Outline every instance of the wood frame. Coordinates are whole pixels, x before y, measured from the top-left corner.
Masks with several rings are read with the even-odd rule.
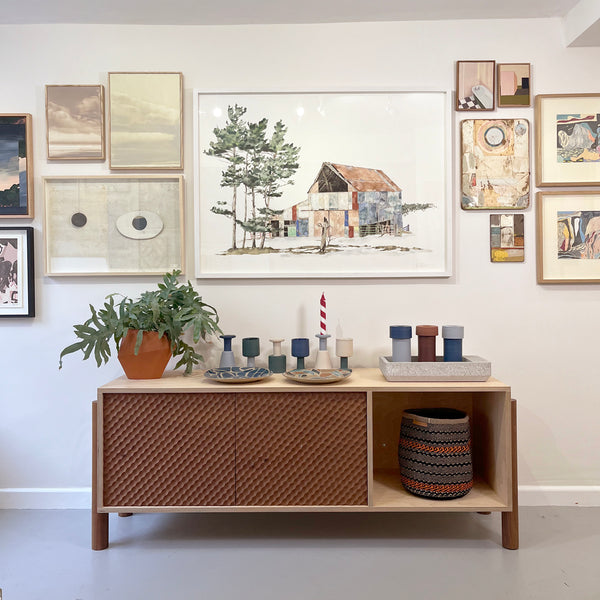
[[[67,177],[56,176],[43,178],[45,199],[45,275],[161,275],[174,269],[184,270],[184,175],[170,174],[122,175]]]
[[[531,63],[497,63],[497,76],[496,80],[497,92],[497,108],[521,108],[530,107],[532,102],[531,83]],[[525,103],[512,102],[505,100],[503,103],[501,92],[501,72],[503,67],[512,67],[510,66],[519,67],[527,67],[528,79],[529,89],[528,87],[527,102]],[[518,99],[520,95],[513,94],[512,96],[507,96],[508,98],[513,97]]]
[[[516,402],[511,400],[510,387],[492,378],[485,382],[389,382],[383,379],[378,368],[360,368],[354,370],[352,377],[333,385],[302,386],[277,375],[242,390],[237,386],[228,386],[203,378],[203,371],[196,371],[186,378],[171,370],[158,380],[131,380],[121,377],[99,388],[97,401],[93,402],[94,420],[94,433],[92,487],[92,548],[97,551],[108,547],[108,513],[113,512],[123,515],[154,512],[357,512],[502,512],[502,546],[515,550],[518,546],[518,511],[516,437]],[[177,395],[224,393],[236,395],[272,393],[296,394],[366,392],[366,427],[368,504],[315,506],[311,505],[275,505],[131,506],[107,506],[103,500],[103,488],[106,482],[103,411],[104,394],[115,396],[112,401],[118,401],[121,395],[142,395],[155,394],[176,401]],[[402,409],[442,405],[462,409],[470,415],[472,424],[473,462],[475,486],[465,497],[442,501],[410,495],[400,484],[398,473],[394,476],[391,469],[397,469],[397,446]],[[112,436],[120,434],[113,419],[111,424]],[[172,426],[179,427],[173,420]]]
[[[109,165],[112,170],[150,169],[179,170],[183,169],[183,74],[179,72],[109,72],[109,132],[110,144]],[[135,110],[136,123],[127,122],[131,105],[141,110]],[[139,124],[140,114],[147,120]],[[174,118],[176,110],[179,114]]]
[[[5,162],[1,165],[2,171],[11,170],[12,176],[6,181],[2,182],[5,187],[0,198],[0,218],[34,218],[33,156],[32,117],[27,113],[2,113],[0,117],[0,145],[3,146],[2,158]],[[18,204],[14,205],[15,194],[17,194]],[[5,193],[10,196],[4,200]],[[22,188],[23,182],[25,186],[24,193]],[[16,146],[16,152],[12,152]]]
[[[461,121],[461,209],[466,210],[497,210],[502,211],[527,209],[530,204],[531,189],[530,164],[530,122],[526,119],[466,119]],[[491,131],[500,136],[498,146],[491,146],[486,138]],[[528,169],[526,173],[519,170],[526,159]],[[471,188],[476,193],[468,192],[474,177],[477,184]],[[519,189],[523,195],[518,196],[513,192]],[[505,174],[511,166],[511,178]],[[482,196],[484,204],[478,205]],[[508,204],[508,199],[512,200],[512,204]]]
[[[595,228],[596,220],[587,228],[593,217],[600,219],[600,191],[549,191],[537,193],[536,233],[537,267],[537,282],[541,284],[552,283],[600,283],[600,229]],[[561,225],[560,230],[563,234],[561,244],[559,237],[559,222]],[[564,213],[559,221],[559,211]]]
[[[79,160],[105,160],[104,91],[104,86],[93,84],[89,85],[45,85],[46,111],[46,131],[47,159],[64,161]],[[54,105],[60,116],[63,132],[54,118]],[[94,138],[94,144],[81,142],[90,138]],[[86,95],[82,94],[87,88],[91,92]],[[64,145],[65,149],[58,151],[59,145]],[[86,145],[94,148],[86,151]]]
[[[451,163],[451,93],[441,90],[384,90],[376,91],[222,92],[194,91],[194,204],[196,277],[204,279],[345,278],[447,277],[452,274]],[[252,199],[256,198],[256,221],[268,202],[262,194],[235,188],[225,179],[228,163],[219,155],[209,153],[219,131],[225,131],[231,121],[229,109],[236,106],[245,111],[241,125],[266,123],[266,137],[270,139],[278,122],[283,123],[285,143],[300,149],[294,172],[271,199],[270,208],[280,212],[264,225],[265,238],[240,225],[240,221],[252,224],[253,208]],[[326,169],[336,184],[325,190],[319,188],[321,175]],[[413,210],[399,218],[399,204],[427,206],[425,210]],[[346,164],[324,163],[331,157],[341,156]],[[364,190],[348,173],[361,173]],[[382,208],[375,210],[372,198],[380,196]],[[364,144],[359,141],[377,138],[378,144]],[[236,205],[237,219],[228,218]],[[410,150],[398,153],[398,147],[404,145]],[[389,185],[378,186],[385,177]],[[418,151],[423,143],[429,151]],[[259,167],[269,160],[260,158]],[[252,235],[258,238],[254,249]],[[346,178],[338,168],[346,169]],[[375,115],[366,120],[364,114]],[[379,182],[372,174],[379,173]]]
[[[493,111],[496,107],[496,86],[495,82],[496,74],[496,64],[494,60],[464,60],[456,62],[456,83],[455,106],[455,111]],[[485,65],[486,70],[491,71],[488,73],[470,73],[467,78],[462,69],[472,65]]]
[[[35,287],[34,264],[34,229],[30,227],[0,227],[0,266],[11,263],[10,268],[0,268],[0,318],[16,317],[35,317]],[[13,238],[18,242],[16,248],[10,244],[2,244],[2,239]]]
[[[557,186],[589,186],[600,185],[600,148],[590,149],[586,141],[584,146],[578,146],[582,138],[586,140],[596,135],[596,144],[600,143],[600,94],[561,94],[539,95],[535,97],[536,145],[536,183],[537,187]],[[571,139],[574,119],[582,134]],[[562,149],[558,148],[559,139],[561,144]],[[581,117],[577,124],[577,116]],[[558,119],[559,115],[566,118]]]

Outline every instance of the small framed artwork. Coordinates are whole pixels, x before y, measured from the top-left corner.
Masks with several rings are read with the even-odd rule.
[[[457,61],[456,92],[456,110],[461,111],[494,110],[495,106],[495,61],[490,60],[486,61]]]
[[[537,95],[535,103],[536,135],[536,184],[541,187],[548,186],[581,186],[600,185],[600,94],[570,94],[566,95]]]
[[[513,107],[526,107],[531,106],[531,67],[530,63],[505,63],[497,65],[498,106],[498,108]]]
[[[461,121],[461,148],[462,152],[461,171],[461,207],[466,210],[486,209],[501,210],[525,209],[529,206],[530,190],[529,123],[526,119],[469,119]]]
[[[110,169],[183,169],[183,73],[171,72],[113,72],[108,74],[109,80],[109,113]]]
[[[44,177],[45,201],[45,217],[46,275],[52,275],[155,275],[176,269],[183,270],[183,176],[179,175],[114,175],[75,178],[69,177]]]
[[[104,110],[104,87],[100,85],[46,85],[47,156],[48,160],[105,160]]]
[[[586,191],[550,192],[537,192],[537,283],[600,283],[600,192]]]
[[[34,244],[33,239],[34,231],[32,227],[0,227],[0,317],[35,317],[34,270]]]
[[[490,214],[490,238],[491,262],[524,262],[524,214]]]
[[[32,128],[31,114],[0,114],[0,218],[33,218],[34,214],[33,191]]]

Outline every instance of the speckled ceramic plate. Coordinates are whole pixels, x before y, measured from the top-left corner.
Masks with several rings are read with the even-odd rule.
[[[318,384],[331,383],[343,380],[351,375],[352,371],[344,369],[296,369],[283,373],[284,377],[297,382],[309,384]]]
[[[271,375],[271,371],[265,368],[247,367],[220,367],[205,371],[204,376],[209,379],[224,383],[247,383],[261,380]]]

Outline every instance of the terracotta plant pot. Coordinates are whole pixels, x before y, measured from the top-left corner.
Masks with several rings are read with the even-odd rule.
[[[156,379],[161,377],[171,357],[170,343],[165,335],[159,339],[157,331],[144,332],[142,343],[136,356],[134,352],[138,331],[129,329],[121,343],[118,353],[118,358],[128,379]]]

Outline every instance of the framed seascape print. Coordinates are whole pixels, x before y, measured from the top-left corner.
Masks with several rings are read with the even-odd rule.
[[[32,131],[31,114],[0,114],[0,218],[33,218],[34,214],[33,189]]]
[[[537,275],[538,283],[600,283],[600,192],[586,191],[552,192],[537,192]]]
[[[138,275],[163,274],[174,269],[183,270],[183,177],[179,175],[112,175],[74,178],[70,177],[44,177],[45,201],[45,221],[46,275],[113,275],[117,274]]]
[[[113,72],[108,74],[109,80],[109,113],[110,169],[183,169],[183,73],[169,72]]]
[[[515,107],[527,107],[531,106],[531,67],[530,63],[504,63],[497,65],[498,108]]]
[[[529,122],[525,119],[496,119],[492,120],[480,119],[474,120],[470,119],[461,121],[461,205],[464,210],[486,209],[508,210],[525,209],[529,206],[530,188],[529,128]]]
[[[105,160],[104,110],[104,87],[100,85],[46,85],[47,156],[48,160]]]
[[[567,95],[537,95],[535,105],[536,133],[536,182],[538,186],[579,186],[600,185],[600,94],[569,94]]]
[[[203,278],[343,277],[434,277],[450,275],[449,157],[450,93],[442,92],[340,92],[258,93],[208,93],[196,91],[194,95],[195,137],[195,174],[196,276]]]
[[[524,262],[524,214],[490,214],[490,240],[491,262]]]
[[[0,317],[35,317],[34,270],[34,258],[33,227],[0,227]]]
[[[490,111],[495,109],[495,61],[489,61],[457,61],[456,88],[456,111]]]

